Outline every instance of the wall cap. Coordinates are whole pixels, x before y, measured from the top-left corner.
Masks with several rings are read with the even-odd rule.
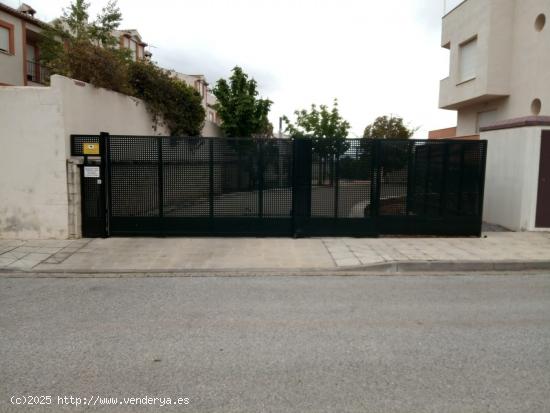
[[[550,116],[525,116],[527,117],[522,117],[504,120],[500,121],[488,126],[480,128],[480,132],[485,132],[506,129],[526,127],[541,126],[550,126]]]

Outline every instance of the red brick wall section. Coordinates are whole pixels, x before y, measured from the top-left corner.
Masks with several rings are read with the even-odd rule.
[[[456,137],[457,129],[456,127],[450,127],[452,128],[448,128],[442,129],[429,131],[428,139],[439,139],[452,138]]]

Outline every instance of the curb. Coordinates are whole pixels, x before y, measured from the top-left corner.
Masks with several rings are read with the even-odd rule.
[[[61,270],[49,269],[16,269],[0,268],[0,277],[22,277],[37,276],[47,278],[82,278],[86,277],[95,278],[152,277],[216,277],[273,276],[324,276],[328,275],[337,276],[384,275],[402,275],[424,273],[432,274],[439,273],[480,272],[514,272],[550,270],[550,261],[530,261],[508,260],[506,261],[404,261],[378,263],[352,267],[289,269],[279,268],[191,269],[172,268],[156,269],[125,269],[103,270],[65,269]]]

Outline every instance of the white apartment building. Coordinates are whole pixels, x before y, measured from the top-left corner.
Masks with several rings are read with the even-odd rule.
[[[457,111],[457,136],[478,134],[481,128],[499,122],[527,116],[550,116],[550,31],[546,21],[550,16],[550,0],[465,0],[443,17],[442,46],[450,51],[450,61],[449,76],[440,82],[439,108]]]
[[[449,76],[440,82],[439,108],[457,111],[457,130],[449,129],[457,137],[476,135],[488,141],[488,150],[484,212],[484,220],[515,230],[550,229],[550,20],[550,0],[464,0],[443,17],[441,46],[450,51]]]

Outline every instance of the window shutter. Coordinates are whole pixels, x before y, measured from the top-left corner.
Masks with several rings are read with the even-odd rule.
[[[0,27],[0,49],[7,52],[10,52],[9,48],[10,32],[7,28],[3,27]]]
[[[476,38],[460,46],[460,82],[464,81],[469,80],[476,77],[477,61],[477,38]]]

